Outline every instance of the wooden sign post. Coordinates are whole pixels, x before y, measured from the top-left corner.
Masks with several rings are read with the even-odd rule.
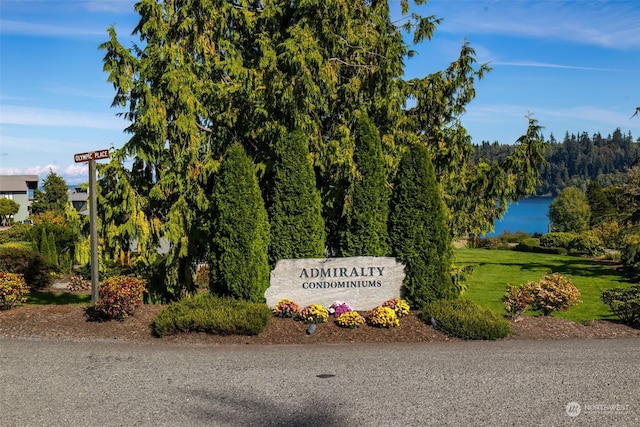
[[[95,160],[97,160],[109,158],[109,149],[84,153],[75,154],[74,159],[76,163],[88,162],[89,170],[89,190],[90,234],[91,256],[91,274],[92,290],[91,297],[92,305],[96,304],[99,298],[98,290],[99,278],[98,244],[97,231],[97,213],[96,168]]]

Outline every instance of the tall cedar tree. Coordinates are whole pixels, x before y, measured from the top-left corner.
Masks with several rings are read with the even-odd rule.
[[[400,0],[399,16],[392,16],[389,1],[326,0],[321,2],[284,2],[269,0],[257,2],[140,0],[134,7],[140,18],[133,32],[141,43],[129,48],[120,44],[114,27],[108,29],[109,39],[99,47],[105,51],[103,68],[116,91],[112,105],[123,110],[124,126],[132,137],[122,148],[113,151],[110,164],[99,165],[101,179],[98,205],[104,256],[113,258],[137,241],[139,261],[152,265],[161,239],[171,243],[166,259],[166,285],[178,293],[193,275],[188,268],[204,256],[202,233],[211,226],[201,219],[210,217],[209,184],[227,147],[238,140],[264,171],[275,162],[275,144],[284,130],[300,129],[306,134],[322,200],[329,253],[339,253],[345,195],[358,172],[354,159],[355,133],[351,129],[359,112],[366,112],[380,132],[388,174],[392,176],[407,145],[419,143],[429,148],[450,214],[451,233],[458,235],[490,230],[506,201],[528,193],[538,173],[537,140],[523,146],[510,164],[496,162],[479,169],[470,164],[471,140],[459,120],[475,94],[474,83],[485,76],[490,67],[476,64],[474,50],[465,41],[458,57],[442,70],[405,81],[405,63],[414,53],[414,46],[431,38],[441,20],[434,16],[420,16],[415,8],[426,0]],[[273,186],[270,172],[260,177],[264,193]]]
[[[308,147],[308,141],[302,132],[296,131],[282,136],[275,147],[275,158],[272,199],[269,209],[269,216],[271,227],[270,261],[273,266],[280,259],[306,258],[323,257],[325,249],[325,238],[324,221],[321,214],[321,201],[320,194],[316,186],[316,178],[310,158]]]
[[[452,251],[451,240],[446,221],[446,209],[442,200],[430,156],[425,147],[420,145],[413,145],[404,155],[399,166],[392,197],[390,217],[390,235],[392,247],[395,255],[406,266],[405,297],[415,310],[434,300],[452,298],[456,296],[456,291],[451,279]]]
[[[342,239],[342,256],[386,256],[390,254],[388,231],[389,203],[389,191],[386,185],[386,172],[380,136],[372,121],[363,114],[358,121],[355,140],[354,160],[358,171],[345,202],[346,229]]]
[[[264,302],[264,293],[268,287],[270,270],[268,262],[269,228],[268,218],[255,172],[255,166],[239,143],[235,143],[226,152],[219,170],[214,179],[211,215],[211,231],[209,256],[210,278],[209,282],[212,293],[255,302]]]

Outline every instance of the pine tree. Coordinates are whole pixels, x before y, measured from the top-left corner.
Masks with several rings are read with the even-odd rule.
[[[395,255],[406,267],[405,289],[406,293],[405,297],[413,308],[418,309],[430,301],[456,297],[456,291],[451,279],[452,252],[451,239],[446,223],[446,213],[430,157],[425,147],[415,144],[404,155],[399,166],[392,197],[390,217],[390,235],[392,247]]]
[[[321,201],[319,192],[316,187],[315,173],[310,160],[307,140],[302,132],[296,131],[282,137],[276,144],[272,198],[269,214],[271,229],[270,262],[274,264],[281,259],[306,258],[323,257],[325,248],[325,238],[324,221],[321,214]]]
[[[235,143],[226,152],[219,170],[214,179],[211,216],[211,230],[209,258],[210,278],[209,282],[212,293],[255,302],[264,301],[264,293],[268,287],[270,270],[267,257],[269,241],[269,222],[255,172],[255,167],[239,143]]]
[[[390,249],[388,239],[389,191],[386,185],[386,172],[380,136],[372,121],[363,114],[358,121],[356,132],[354,158],[358,171],[347,197],[345,209],[346,213],[346,228],[342,240],[342,256],[386,256],[390,254]]]

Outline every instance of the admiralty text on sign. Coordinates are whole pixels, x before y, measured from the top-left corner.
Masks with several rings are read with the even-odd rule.
[[[345,301],[357,310],[370,310],[380,305],[388,299],[400,297],[400,292],[405,275],[404,266],[393,257],[347,257],[349,258],[292,259],[278,261],[270,276],[270,286],[264,294],[268,305],[273,308],[281,298],[291,299],[302,307],[314,303],[327,307],[336,301]]]

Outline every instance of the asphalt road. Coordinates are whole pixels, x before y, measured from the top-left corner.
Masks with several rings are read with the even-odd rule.
[[[599,426],[640,426],[640,338],[609,340],[458,342],[392,345],[226,346],[142,345],[113,342],[79,342],[44,340],[0,339],[0,426],[371,426],[535,426],[588,425]]]

